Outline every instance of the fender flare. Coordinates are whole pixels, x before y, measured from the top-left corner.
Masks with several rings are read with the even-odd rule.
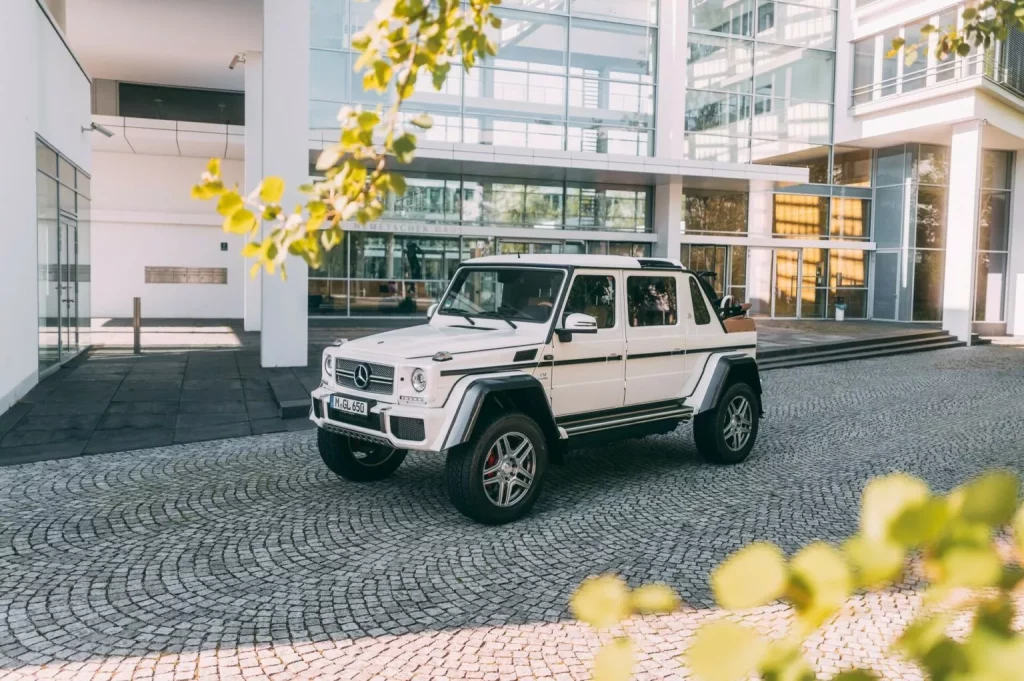
[[[445,450],[467,442],[471,438],[487,398],[504,395],[515,402],[529,416],[535,420],[542,431],[550,438],[558,439],[558,429],[543,384],[534,376],[522,373],[508,375],[475,377],[465,390],[460,401],[443,444]]]
[[[716,365],[709,384],[697,413],[699,414],[714,410],[718,405],[722,395],[730,384],[737,381],[748,383],[754,391],[757,397],[759,416],[763,417],[764,412],[761,403],[762,388],[756,359],[748,355],[728,355],[720,358]]]

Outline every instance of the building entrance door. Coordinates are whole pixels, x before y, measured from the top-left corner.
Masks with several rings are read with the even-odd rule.
[[[772,316],[776,318],[797,318],[799,313],[800,287],[800,249],[776,249],[774,261],[774,285],[773,308]]]
[[[58,340],[60,359],[64,360],[78,351],[79,345],[78,310],[78,283],[77,279],[78,263],[78,248],[77,221],[69,218],[61,217],[58,226],[57,308]]]

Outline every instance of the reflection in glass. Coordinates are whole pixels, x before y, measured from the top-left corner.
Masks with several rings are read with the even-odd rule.
[[[831,239],[868,239],[870,234],[870,201],[866,199],[841,197],[831,197]]]
[[[332,281],[310,278],[308,285],[308,314],[339,315],[344,315],[348,313],[348,281]]]
[[[916,55],[908,54],[904,61],[902,80],[902,92],[908,92],[925,87],[928,61],[926,51],[918,50]],[[904,26],[904,34],[907,45],[918,45],[923,43],[927,46],[928,37],[920,31],[930,21],[923,21],[915,24]],[[891,42],[886,44],[891,47]]]
[[[838,302],[846,303],[845,318],[850,319],[863,319],[867,317],[867,309],[868,293],[867,289],[847,288],[829,290],[828,303],[827,318],[835,318],[835,307]]]
[[[913,271],[913,302],[912,321],[939,321],[942,317],[942,283],[944,268],[944,251],[923,251],[919,250],[912,253]]]
[[[587,69],[597,71],[603,78],[634,80],[638,78],[643,82],[653,82],[656,49],[654,31],[644,27],[582,19],[572,19],[569,38],[569,64],[573,71],[577,69]]]
[[[978,253],[974,321],[985,322],[1003,322],[1004,304],[1004,297],[1006,288],[1007,254],[1003,253]]]
[[[920,147],[918,163],[918,181],[923,184],[948,185],[949,181],[949,147],[922,144]]]
[[[831,249],[829,253],[829,286],[833,288],[866,287],[868,282],[867,252],[862,250],[842,249]]]
[[[864,187],[871,187],[871,149],[843,149],[838,147],[834,149],[832,183],[838,185]]]
[[[825,309],[828,280],[827,279],[828,250],[814,248],[804,248],[802,252],[802,257],[800,275],[800,317],[805,318],[823,318],[825,314]]]
[[[58,275],[59,270],[58,243],[57,181],[37,172],[37,234],[38,262],[37,271],[39,334],[39,371],[43,370],[59,362],[58,319],[59,314]],[[56,166],[56,155],[52,162]]]
[[[684,212],[682,229],[683,233],[745,233],[747,229],[749,195],[745,192],[736,192],[716,190],[705,190],[691,189],[684,192]]]
[[[904,213],[904,196],[903,186],[878,187],[875,191],[874,212],[874,237],[878,248],[897,248],[901,246],[903,229]]]
[[[979,232],[978,251],[1006,251],[1008,247],[1010,192],[1004,192],[982,191],[980,202]]]
[[[569,0],[572,15],[589,14],[653,23],[657,22],[657,0]],[[546,8],[549,2],[542,3],[538,0],[515,0],[519,2],[540,4]],[[557,0],[554,6],[558,6]]]
[[[835,45],[835,28],[836,12],[828,7],[814,7],[806,4],[780,3],[762,0],[758,4],[758,20],[756,30],[757,39],[788,44],[832,49]]]
[[[753,72],[753,44],[750,40],[732,38],[727,36],[713,36],[697,34],[692,34],[688,37],[687,86],[694,89],[724,89],[747,92],[751,89],[750,77]]]
[[[827,235],[829,210],[829,198],[816,196],[775,194],[773,198],[773,234],[777,236],[803,238],[820,238]]]
[[[948,189],[922,185],[918,187],[917,196],[916,228],[915,232],[916,240],[914,244],[907,244],[918,248],[944,248],[945,244],[947,197]]]
[[[902,49],[890,57],[889,54],[893,41],[899,38],[899,28],[898,27],[887,30],[883,33],[881,45],[882,55],[882,67],[881,96],[887,96],[896,94],[897,88],[897,81],[899,62],[902,57]]]
[[[796,249],[776,249],[775,254],[775,283],[774,316],[783,318],[790,317],[794,318],[798,315],[799,293],[799,257],[800,251]]]
[[[876,155],[875,182],[876,186],[898,185],[902,186],[906,177],[905,162],[908,155],[904,145],[897,146],[877,150]]]
[[[873,90],[872,86],[874,78],[874,58],[876,41],[875,37],[870,37],[854,42],[853,73],[853,104],[858,104],[869,101],[873,98]]]
[[[1010,189],[1010,161],[1012,157],[1012,152],[1003,151],[983,150],[983,168],[982,187],[989,189]]]
[[[895,320],[897,316],[896,304],[897,300],[897,288],[899,276],[899,266],[900,252],[880,252],[875,255],[875,276],[873,296],[873,318],[885,320]]]
[[[754,4],[753,0],[690,0],[689,19],[691,28],[718,33],[746,36],[751,36],[753,32],[753,12]]]

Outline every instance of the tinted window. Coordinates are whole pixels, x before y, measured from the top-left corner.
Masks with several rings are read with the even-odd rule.
[[[694,319],[697,325],[702,325],[710,323],[711,317],[709,312],[699,285],[695,278],[689,276],[689,284],[694,314]]]
[[[244,93],[240,92],[196,89],[120,83],[118,91],[119,115],[128,117],[221,124],[244,125]]]
[[[558,294],[564,277],[564,272],[559,270],[497,268],[489,269],[477,268],[464,268],[459,271],[448,294],[440,306],[441,314],[489,317],[535,322],[544,322],[550,318],[554,301]]]
[[[596,319],[599,329],[615,327],[615,282],[613,276],[593,275],[582,275],[575,278],[564,309],[564,314],[581,313],[589,315]]]
[[[629,326],[652,326],[675,325],[678,319],[677,308],[676,281],[674,277],[660,276],[630,276],[627,280]]]

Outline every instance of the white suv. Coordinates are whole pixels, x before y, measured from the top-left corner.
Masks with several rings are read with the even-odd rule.
[[[463,262],[439,303],[430,307],[427,324],[334,344],[323,352],[323,381],[312,394],[311,418],[318,427],[318,447],[325,464],[338,475],[354,481],[381,480],[397,470],[409,450],[447,453],[446,476],[449,496],[458,510],[479,522],[509,522],[525,514],[536,500],[548,466],[570,447],[671,432],[692,419],[699,453],[715,463],[737,463],[746,459],[755,442],[761,415],[761,386],[755,357],[756,335],[751,320],[722,319],[696,275],[673,261],[612,256],[551,256],[492,256]]]

